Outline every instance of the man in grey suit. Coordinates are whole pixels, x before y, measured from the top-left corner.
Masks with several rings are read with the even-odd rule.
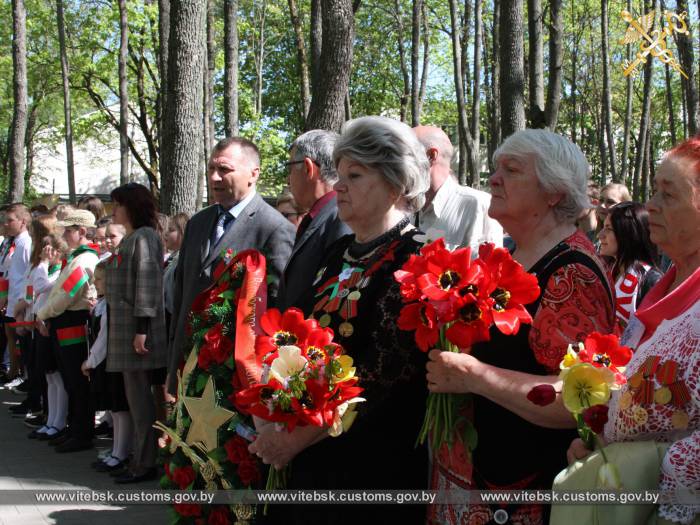
[[[332,156],[337,134],[329,131],[321,130],[313,130],[303,134],[294,141],[290,147],[289,174],[290,189],[296,201],[301,208],[310,210],[299,225],[293,250],[282,276],[278,304],[281,310],[297,305],[300,298],[310,289],[323,258],[332,244],[341,237],[352,232],[338,217],[337,201],[333,186],[338,179]]]
[[[237,253],[247,249],[256,249],[266,257],[268,275],[272,278],[268,285],[268,306],[274,306],[279,286],[280,277],[293,247],[295,230],[292,225],[278,212],[265,202],[255,190],[260,171],[260,158],[259,151],[255,144],[244,138],[234,137],[221,140],[213,149],[208,165],[209,195],[216,204],[203,209],[192,217],[186,225],[175,276],[174,293],[174,309],[171,322],[168,391],[174,395],[176,388],[176,372],[183,359],[187,340],[185,327],[192,303],[198,294],[212,284],[212,272],[223,253],[230,249]]]

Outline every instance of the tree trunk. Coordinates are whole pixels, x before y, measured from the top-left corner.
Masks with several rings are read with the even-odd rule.
[[[158,134],[157,139],[158,147],[158,151],[162,151],[162,139],[164,127],[164,116],[166,111],[167,101],[167,91],[168,47],[170,27],[170,0],[158,0],[158,11],[159,15],[158,26],[159,39],[158,52],[158,65],[160,81],[157,97],[157,112]]]
[[[482,17],[482,0],[474,0],[474,34],[475,32],[474,47],[473,66],[474,70],[473,79],[473,90],[471,124],[471,132],[473,139],[473,143],[475,164],[472,169],[472,179],[470,183],[472,187],[480,188],[480,170],[481,166],[480,145],[480,129],[481,79],[482,27],[483,22]]]
[[[562,0],[550,0],[549,52],[549,76],[547,90],[547,96],[545,108],[545,124],[550,130],[554,131],[557,125],[561,95],[562,85],[563,43],[563,30],[564,26],[562,8]]]
[[[323,10],[322,0],[311,0],[310,39],[311,59],[311,81],[312,89],[319,81],[322,48],[323,22],[322,12]]]
[[[630,153],[630,140],[632,120],[633,103],[632,82],[632,75],[626,77],[626,87],[625,92],[626,100],[626,104],[624,124],[623,155],[621,166],[621,171],[618,182],[625,184],[630,177],[629,159]],[[626,44],[626,62],[629,62],[631,58],[631,44]],[[631,0],[627,0],[626,10],[631,13],[632,5]]]
[[[394,2],[396,29],[398,51],[400,68],[403,81],[403,90],[400,99],[400,120],[406,123],[409,99],[409,94],[411,90],[411,85],[410,76],[406,59],[406,55],[404,43],[404,28],[400,0],[395,0]]]
[[[201,146],[203,139],[202,131],[203,97],[202,89],[204,69],[204,55],[202,51],[205,30],[206,4],[198,0],[181,0],[172,4],[171,15],[168,70],[168,110],[166,114],[164,134],[164,145],[162,157],[162,171],[161,210],[168,215],[180,212],[192,213],[196,210],[194,189],[201,170],[200,157]]]
[[[469,128],[469,124],[466,109],[465,96],[462,81],[463,75],[461,70],[462,64],[462,46],[460,40],[461,30],[460,32],[456,0],[449,0],[452,40],[453,62],[455,89],[457,101],[458,117],[458,129],[460,142],[459,177],[460,183],[464,183],[466,178],[466,168],[469,164],[472,170],[471,175],[472,180],[475,180],[475,176],[474,171],[477,171],[476,177],[478,177],[478,154],[474,149],[474,142]]]
[[[674,33],[678,49],[680,63],[688,78],[682,77],[682,81],[686,87],[686,94],[688,117],[688,132],[691,136],[697,134],[700,129],[700,115],[698,112],[698,86],[695,79],[695,67],[692,34],[692,23],[688,22],[688,35],[680,35]],[[678,12],[688,12],[688,4],[687,0],[678,0],[677,5]]]
[[[424,0],[422,3],[422,10],[423,38],[423,63],[418,101],[419,105],[418,114],[421,114],[426,92],[429,66],[430,37],[429,24],[427,17],[427,12]]]
[[[13,115],[8,148],[10,179],[9,198],[10,202],[21,202],[24,196],[26,159],[25,154],[25,141],[27,129],[28,90],[27,75],[26,36],[26,12],[24,0],[12,0],[13,35],[12,48],[13,72]]]
[[[609,70],[609,49],[608,34],[609,30],[608,17],[608,0],[601,0],[601,21],[603,80],[603,121],[607,145],[607,150],[609,161],[609,170],[613,181],[618,181],[617,168],[617,161],[612,122],[611,86]]]
[[[669,123],[669,129],[672,146],[677,143],[676,128],[676,119],[673,100],[673,96],[671,84],[670,66],[666,62],[665,67],[665,72],[666,94],[667,108]]]
[[[307,130],[316,129],[339,130],[344,120],[344,102],[348,89],[353,55],[354,19],[351,0],[324,0],[322,12],[323,30],[323,42],[320,60],[319,77],[312,87],[312,101],[305,128]]]
[[[76,204],[76,194],[74,168],[72,134],[71,98],[69,77],[70,73],[66,48],[64,19],[63,0],[57,0],[57,20],[63,85],[65,133],[66,157],[69,191],[69,199],[72,204]]]
[[[118,0],[120,35],[119,57],[118,64],[119,87],[120,123],[120,184],[123,185],[129,182],[129,157],[128,134],[128,107],[127,68],[128,38],[129,28],[128,30],[126,0]]]
[[[254,42],[254,47],[253,54],[255,66],[254,99],[254,113],[259,116],[262,112],[263,72],[263,67],[265,56],[265,47],[266,43],[265,36],[265,27],[267,11],[267,0],[263,0],[260,8],[259,31],[257,38]]]
[[[411,69],[411,122],[414,127],[420,124],[420,81],[419,70],[421,21],[421,13],[423,0],[413,0],[412,21],[412,36]]]
[[[489,153],[489,160],[491,169],[496,168],[493,164],[493,154],[502,141],[501,118],[500,95],[500,51],[499,47],[500,37],[500,22],[501,4],[500,0],[494,0],[493,30],[491,62],[492,62],[491,96],[492,102],[491,127]]]
[[[37,126],[38,110],[42,101],[42,97],[37,97],[33,100],[29,109],[27,123],[25,139],[26,157],[26,165],[24,179],[25,185],[28,184],[31,178],[33,171],[35,152],[35,138],[37,130]]]
[[[294,29],[296,42],[298,63],[299,67],[301,104],[302,114],[302,122],[305,121],[309,111],[310,101],[311,98],[309,80],[309,68],[302,25],[296,3],[296,0],[288,0],[292,25]]]
[[[503,67],[500,80],[501,125],[503,137],[507,137],[517,131],[526,128],[524,96],[525,85],[523,52],[524,44],[523,39],[522,0],[501,0],[501,24],[508,30],[500,32],[500,62]]]
[[[646,146],[647,134],[649,124],[651,105],[651,92],[652,86],[653,64],[653,60],[648,60],[644,67],[644,83],[643,88],[642,111],[640,125],[639,136],[635,160],[633,183],[633,199],[638,201],[640,197],[640,181],[642,173],[645,154],[647,150]],[[658,0],[656,0],[655,11],[659,13],[659,7]],[[658,26],[655,21],[654,26]],[[648,11],[645,5],[645,11]]]
[[[203,46],[204,62],[206,66],[203,70],[203,108],[204,108],[202,125],[203,129],[203,139],[202,150],[200,154],[200,162],[201,168],[197,180],[195,207],[197,211],[201,209],[204,196],[208,159],[213,147],[215,139],[214,118],[213,112],[214,94],[213,88],[215,68],[215,52],[214,33],[215,29],[214,0],[207,0],[206,29],[206,40]]]
[[[204,81],[203,88],[204,117],[203,122],[205,159],[207,159],[213,147],[215,140],[214,105],[214,77],[216,69],[215,22],[215,0],[207,0],[206,37],[206,42],[204,47],[205,55],[204,59],[206,65],[203,77]]]
[[[686,140],[688,138],[687,115],[687,98],[685,92],[685,87],[683,83],[681,83],[681,91],[682,95],[681,100],[682,111],[683,133],[683,140]]]
[[[543,14],[541,0],[527,0],[528,10],[528,29],[529,47],[528,51],[529,81],[529,116],[530,126],[538,128],[544,126],[544,111],[545,107],[544,86],[543,41]]]
[[[239,65],[239,44],[237,24],[238,14],[238,0],[224,0],[224,31],[225,35],[224,52],[225,61],[224,76],[224,121],[225,133],[227,137],[237,136],[239,132],[239,112],[238,89]]]

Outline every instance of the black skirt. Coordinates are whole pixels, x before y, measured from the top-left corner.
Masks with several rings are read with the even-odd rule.
[[[38,374],[44,374],[56,372],[58,368],[55,354],[52,346],[50,337],[42,336],[36,329],[34,332],[35,364],[36,370]]]
[[[129,407],[125,392],[122,372],[106,372],[106,358],[94,369],[90,370],[90,387],[96,410],[109,410],[114,412],[123,411],[128,411]]]

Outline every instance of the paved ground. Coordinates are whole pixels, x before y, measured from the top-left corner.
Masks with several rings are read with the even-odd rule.
[[[24,425],[23,418],[12,417],[8,410],[9,406],[19,403],[24,397],[0,389],[0,498],[5,490],[55,489],[67,488],[84,489],[142,489],[147,490],[159,488],[156,480],[126,487],[117,485],[109,475],[95,472],[90,466],[101,450],[111,449],[111,441],[106,439],[96,439],[96,449],[68,454],[58,454],[45,442],[37,442],[26,437],[31,430]],[[157,505],[133,505],[122,507],[103,505],[76,504],[59,506],[51,505],[0,505],[0,525],[112,525],[133,524],[164,525],[168,523],[166,507]]]

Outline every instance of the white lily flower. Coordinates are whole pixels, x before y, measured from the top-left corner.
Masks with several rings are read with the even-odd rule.
[[[307,363],[307,359],[301,355],[301,349],[295,346],[281,346],[278,351],[278,357],[272,363],[270,367],[270,376],[281,383],[286,385],[288,378],[304,369]]]

